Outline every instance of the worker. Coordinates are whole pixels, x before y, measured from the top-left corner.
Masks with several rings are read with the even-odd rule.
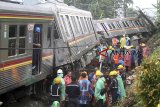
[[[86,79],[87,75],[87,73],[86,72],[82,72],[81,74],[82,78],[79,82],[80,90],[80,107],[87,107],[91,104],[89,104],[90,100],[91,102],[92,96],[94,93],[91,87],[91,85],[90,81]]]
[[[117,51],[116,51],[113,56],[114,65],[113,68],[116,69],[117,68],[119,59],[119,55]]]
[[[126,40],[125,33],[122,38],[120,40],[120,48],[124,48],[124,47],[126,44]]]
[[[109,73],[110,79],[110,83],[108,88],[108,92],[111,93],[112,97],[112,105],[113,105],[117,102],[118,96],[118,82],[116,78],[117,72],[118,71],[112,71]]]
[[[119,73],[119,74],[122,78],[122,79],[124,82],[125,83],[126,78],[126,74],[124,70],[124,66],[123,65],[119,65],[117,68],[117,70]],[[124,85],[125,85],[125,84],[124,83]]]
[[[72,74],[71,78],[72,80],[72,82],[66,86],[66,93],[69,101],[68,102],[68,107],[79,107],[79,100],[80,92],[80,88],[77,82],[77,79],[75,74]]]
[[[68,71],[67,76],[66,74],[64,78],[65,84],[66,85],[67,85],[71,83],[71,71]]]
[[[114,37],[113,39],[112,37],[112,45],[115,49],[116,47],[116,46],[119,41],[118,39]]]
[[[120,40],[120,52],[124,53],[123,54],[124,56],[125,52],[124,45],[125,47],[126,43],[125,33],[122,38]]]
[[[106,55],[107,57],[107,61],[109,68],[111,65],[111,58],[113,57],[113,53],[114,49],[112,46],[109,46],[106,54],[108,55]]]
[[[143,58],[143,49],[141,45],[141,43],[138,48],[137,54],[138,56],[137,55],[138,59],[138,65],[139,67],[141,63]]]
[[[51,95],[51,101],[53,102],[51,107],[58,107],[54,105],[60,105],[60,100],[61,90],[60,86],[61,82],[61,78],[60,77],[56,77],[53,82],[53,84],[52,84],[50,89]]]
[[[116,78],[118,82],[118,88],[119,100],[123,100],[126,96],[125,88],[124,87],[124,83],[121,76],[120,77],[120,72],[117,72]]]
[[[141,45],[143,50],[143,58],[146,58],[148,55],[148,49],[146,45],[147,44],[142,43]]]
[[[133,46],[129,46],[131,47],[130,51],[131,55],[131,69],[135,68],[137,61],[137,55],[135,47],[132,45]]]
[[[127,34],[126,39],[126,46],[130,46],[131,42],[130,44],[130,39]]]
[[[61,88],[61,102],[63,106],[65,102],[65,82],[63,78],[63,73],[62,69],[58,69],[57,72],[57,77],[60,77],[61,79],[60,90]]]
[[[95,76],[96,74],[97,81],[95,85],[95,95],[96,103],[96,107],[104,107],[104,105],[106,100],[105,91],[106,93],[105,84],[105,78],[103,76],[102,72],[99,70],[97,70]]]
[[[130,48],[129,46],[124,47],[126,48],[126,52],[124,58],[124,64],[126,68],[126,73],[128,73],[130,65],[131,65],[131,61]]]

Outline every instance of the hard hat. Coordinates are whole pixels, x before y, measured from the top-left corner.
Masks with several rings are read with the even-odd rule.
[[[123,69],[124,68],[123,65],[120,65],[116,68],[119,69]]]
[[[125,46],[126,49],[130,49],[130,46]]]
[[[60,84],[61,82],[61,78],[60,77],[56,77],[54,80],[55,85],[56,84]]]
[[[117,75],[119,73],[116,71],[112,71],[108,74],[111,76]]]
[[[109,48],[111,51],[113,47],[111,46],[109,46]]]
[[[101,71],[99,70],[97,70],[95,74],[96,76],[100,76],[103,75]]]
[[[146,46],[143,42],[141,45],[142,46]]]
[[[63,73],[62,69],[58,69],[57,72],[57,74],[63,74]]]

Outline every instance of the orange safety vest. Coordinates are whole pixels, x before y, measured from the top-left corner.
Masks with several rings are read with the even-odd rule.
[[[120,55],[116,54],[113,56],[114,63],[117,64],[118,64],[119,56]]]

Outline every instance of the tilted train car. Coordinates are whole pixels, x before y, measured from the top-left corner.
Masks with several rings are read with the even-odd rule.
[[[149,29],[147,28],[147,24],[142,18],[138,18],[134,17],[136,18],[124,18],[118,19],[120,18],[114,19],[107,19],[99,20],[95,21],[97,30],[99,32],[103,32],[103,33],[106,39],[107,38],[111,38],[116,36],[120,36],[124,34],[129,34],[127,35],[141,33],[145,32],[149,32]]]
[[[50,2],[43,3],[43,4],[39,3],[33,6],[29,5],[24,5],[2,2],[0,2],[0,95],[21,86],[28,86],[34,83],[44,79],[46,76],[51,74],[53,66],[62,66],[80,59],[84,66],[89,63],[91,59],[95,56],[95,52],[91,49],[96,45],[97,40],[95,35],[94,30],[91,13],[89,12],[78,9],[62,4],[58,4]]]

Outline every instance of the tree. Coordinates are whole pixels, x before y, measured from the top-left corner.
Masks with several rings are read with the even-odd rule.
[[[131,4],[134,2],[131,0],[64,0],[64,1],[66,4],[75,6],[75,7],[89,11],[91,11],[94,18],[96,19],[109,18],[113,18],[115,15],[115,10],[118,8],[123,7],[124,4],[125,9],[127,9],[129,4]]]

